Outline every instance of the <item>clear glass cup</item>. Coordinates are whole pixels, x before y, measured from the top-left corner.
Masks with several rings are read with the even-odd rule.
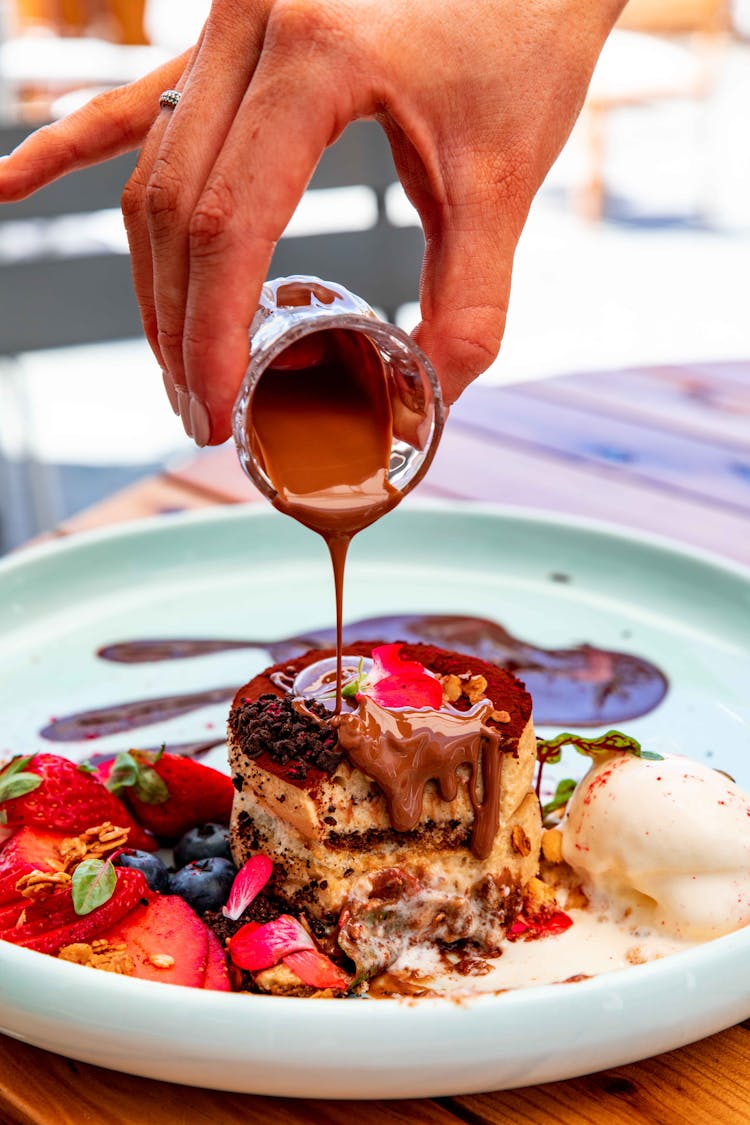
[[[311,379],[315,374],[315,356],[324,341],[315,336],[336,329],[365,336],[378,355],[377,377],[385,379],[393,421],[393,436],[387,476],[389,483],[403,495],[421,480],[434,457],[446,417],[439,382],[432,364],[411,337],[398,328],[380,319],[366,302],[342,286],[310,276],[295,276],[268,281],[262,288],[259,307],[250,327],[250,362],[233,409],[233,433],[240,461],[248,476],[268,499],[275,503],[278,493],[258,457],[252,437],[252,398],[261,378],[273,378],[274,370],[309,367]]]

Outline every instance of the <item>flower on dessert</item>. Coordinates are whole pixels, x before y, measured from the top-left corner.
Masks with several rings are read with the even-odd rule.
[[[404,659],[401,654],[403,646],[399,643],[376,646],[372,651],[372,667],[367,674],[363,674],[361,665],[359,675],[347,685],[342,694],[349,697],[366,696],[384,708],[424,708],[439,709],[442,703],[443,691],[441,682],[417,661]]]

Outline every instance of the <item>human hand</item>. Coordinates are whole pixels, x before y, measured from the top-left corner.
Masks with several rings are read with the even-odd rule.
[[[232,405],[247,364],[248,330],[271,256],[323,152],[354,118],[377,117],[388,135],[400,180],[420,215],[427,240],[421,287],[422,320],[414,335],[438,370],[448,404],[495,358],[503,335],[514,251],[534,195],[572,128],[603,42],[624,3],[617,0],[440,0],[215,0],[196,50],[128,87],[101,95],[79,112],[31,137],[0,165],[0,200],[18,199],[65,172],[144,143],[138,165],[122,197],[136,291],[148,340],[162,367],[170,400],[197,444],[218,443],[229,437]],[[167,85],[182,90],[177,109],[158,111],[158,95]]]

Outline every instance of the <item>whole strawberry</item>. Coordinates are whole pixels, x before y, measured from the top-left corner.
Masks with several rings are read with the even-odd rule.
[[[54,754],[39,753],[31,756],[14,758],[0,773],[0,821],[12,827],[23,825],[40,827],[52,831],[77,834],[106,821],[130,830],[129,846],[145,850],[155,850],[155,840],[139,827],[121,800],[111,793],[91,769]]]
[[[101,772],[107,772],[106,787],[123,796],[139,824],[153,834],[163,843],[173,843],[189,830],[207,822],[228,823],[235,789],[227,775],[184,756],[169,753],[132,750],[126,754],[120,754],[113,764]]]

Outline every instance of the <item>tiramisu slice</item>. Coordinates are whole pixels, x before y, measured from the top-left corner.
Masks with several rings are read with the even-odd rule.
[[[541,828],[538,802],[531,789],[536,753],[530,696],[512,675],[475,658],[424,645],[376,645],[363,643],[348,647],[345,659],[346,698],[340,715],[334,715],[335,666],[332,650],[317,650],[259,674],[236,694],[229,720],[229,758],[236,792],[232,817],[232,849],[236,864],[261,851],[274,861],[273,891],[292,910],[305,915],[317,933],[338,933],[339,945],[356,964],[359,977],[368,977],[391,963],[409,944],[468,942],[486,954],[496,950],[520,908],[525,887],[537,871]],[[431,705],[425,706],[419,685],[427,685]],[[392,672],[386,683],[381,662],[387,658]]]

